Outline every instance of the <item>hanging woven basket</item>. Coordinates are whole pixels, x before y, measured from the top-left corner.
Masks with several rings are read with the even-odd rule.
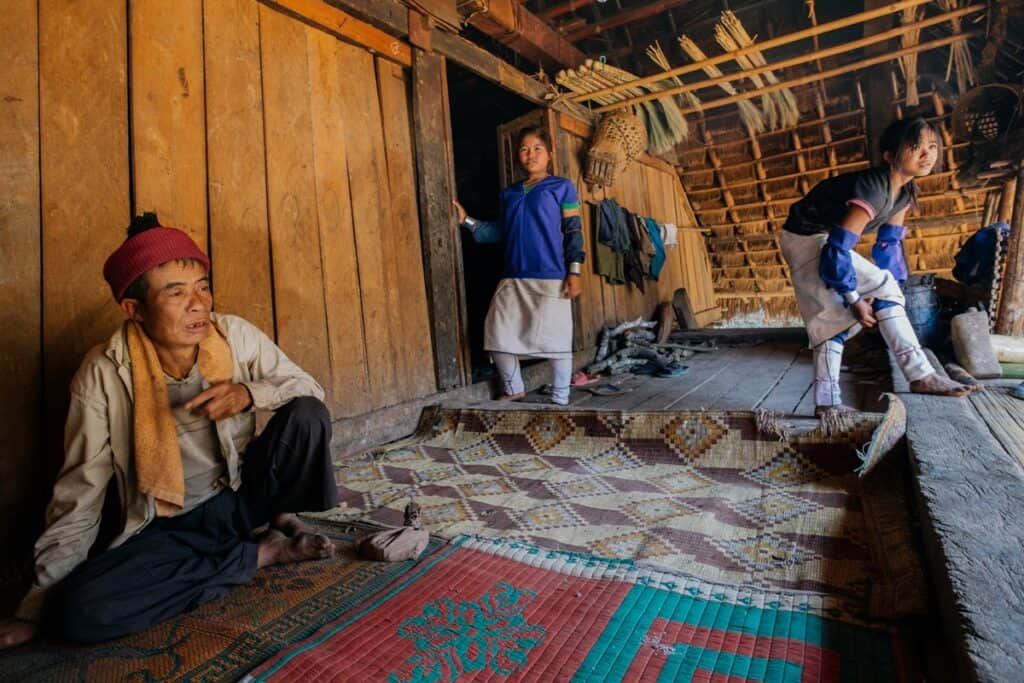
[[[647,148],[647,134],[642,120],[637,116],[625,110],[617,110],[603,115],[596,127],[587,156],[584,180],[587,184],[608,187],[613,185],[617,175],[623,171],[631,161],[641,154]]]
[[[1001,84],[989,84],[972,89],[959,100],[952,114],[952,120],[955,137],[960,140],[975,142],[994,142],[1005,138],[1013,130],[1024,124],[1022,105],[1022,87],[1013,85]]]

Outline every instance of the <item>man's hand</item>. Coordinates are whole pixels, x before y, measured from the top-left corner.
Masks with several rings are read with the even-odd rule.
[[[877,321],[874,315],[871,303],[872,299],[869,297],[867,298],[862,298],[856,302],[850,305],[851,314],[866,328],[874,327]]]
[[[564,281],[562,290],[562,294],[564,298],[575,299],[582,291],[582,279],[580,275],[574,274],[569,274]]]
[[[185,409],[197,415],[201,415],[215,421],[231,417],[247,409],[252,403],[252,398],[247,388],[241,384],[225,382],[213,386],[199,394],[186,404]]]
[[[0,618],[0,649],[5,649],[15,647],[31,640],[36,637],[39,631],[39,626],[37,623],[11,617]]]

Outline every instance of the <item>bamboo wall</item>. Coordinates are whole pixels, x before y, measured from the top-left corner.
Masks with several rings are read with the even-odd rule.
[[[323,383],[333,417],[355,415],[435,392],[433,361],[422,262],[409,111],[407,70],[254,0],[182,1],[11,0],[0,23],[0,171],[4,190],[0,210],[0,403],[5,409],[0,425],[0,495],[4,518],[42,482],[49,481],[59,461],[69,381],[88,348],[108,338],[123,318],[102,278],[102,263],[122,240],[131,215],[152,209],[164,224],[184,228],[212,257],[216,310],[243,315],[276,339],[286,353]]]

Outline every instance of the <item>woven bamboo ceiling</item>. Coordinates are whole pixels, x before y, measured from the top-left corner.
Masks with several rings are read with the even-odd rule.
[[[896,117],[924,116],[940,127],[946,144],[943,169],[920,182],[922,196],[905,245],[912,272],[949,276],[954,253],[972,232],[996,215],[1003,172],[963,173],[972,160],[971,145],[954,137],[952,113],[960,98],[978,84],[997,82],[1020,84],[1024,73],[1024,46],[1018,41],[1023,0],[980,1],[952,0],[850,3],[842,0],[529,0],[523,5],[589,59],[605,62],[638,77],[666,74],[599,97],[585,97],[576,90],[561,95],[600,112],[627,106],[637,111],[645,82],[683,92],[673,95],[689,127],[687,138],[662,155],[676,164],[701,228],[706,228],[716,290],[728,314],[762,310],[771,315],[796,313],[788,276],[778,248],[778,235],[791,203],[824,178],[877,163],[876,139],[882,126]],[[743,43],[723,42],[721,24],[728,9],[756,45],[766,45],[746,59],[730,58]],[[774,105],[781,111],[787,97],[793,116],[766,116]],[[655,42],[665,54],[659,66],[647,54]],[[1008,170],[1020,157],[999,162]],[[841,27],[826,32],[815,28],[835,24]],[[857,20],[866,12],[873,12],[871,20]]]

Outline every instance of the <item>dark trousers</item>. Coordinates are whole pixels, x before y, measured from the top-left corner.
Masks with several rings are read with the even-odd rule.
[[[335,506],[338,499],[329,450],[331,427],[326,407],[316,398],[300,397],[277,410],[264,431],[249,446],[245,454],[240,491],[224,490],[189,513],[174,517],[159,517],[121,545],[86,560],[58,585],[47,607],[47,620],[68,639],[83,642],[98,642],[133,633],[225,595],[232,587],[249,581],[257,569],[258,547],[252,532],[280,513],[325,510]]]

